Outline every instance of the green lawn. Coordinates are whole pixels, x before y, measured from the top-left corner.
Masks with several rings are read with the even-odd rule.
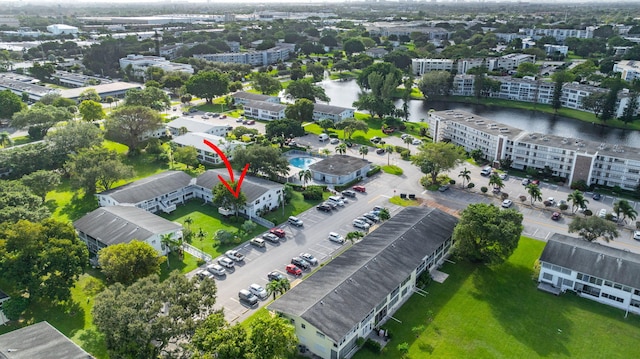
[[[523,237],[517,250],[507,262],[494,268],[474,265],[463,262],[445,264],[441,270],[450,275],[444,284],[432,283],[425,289],[430,293],[425,297],[416,294],[394,315],[401,323],[390,320],[383,326],[389,329],[392,337],[383,354],[374,354],[363,349],[353,357],[357,359],[378,358],[401,358],[396,346],[406,341],[409,345],[408,358],[531,358],[544,357],[555,358],[564,357],[587,358],[629,358],[640,357],[640,317],[632,315],[625,319],[623,311],[570,294],[556,296],[536,290],[536,282],[532,280],[534,263],[544,247],[544,243]],[[425,329],[416,337],[410,329],[424,324]]]
[[[399,167],[394,165],[386,165],[381,167],[382,171],[383,171],[390,174],[397,175],[399,176],[403,174],[403,172],[402,168]]]
[[[277,225],[285,222],[289,216],[293,215],[297,215],[322,202],[321,200],[311,201],[305,201],[301,192],[293,191],[292,194],[292,198],[289,203],[284,206],[284,212],[281,206],[276,210],[263,216],[266,219],[276,224]],[[323,192],[323,200],[326,200],[331,194],[328,192]]]
[[[388,200],[390,201],[388,202],[398,205],[406,207],[409,206],[417,206],[420,202],[416,200],[406,199],[400,198],[400,196],[394,196]]]
[[[230,231],[235,233],[246,219],[239,217],[237,222],[234,216],[227,219],[218,213],[217,208],[209,204],[204,204],[197,200],[193,200],[183,205],[178,206],[176,210],[169,214],[159,214],[164,218],[182,224],[188,216],[194,221],[190,226],[191,230],[196,234],[201,228],[207,235],[201,242],[194,237],[191,243],[194,246],[215,257],[216,257],[240,243],[222,245],[214,247],[213,235],[217,230],[222,229]],[[241,235],[241,241],[245,241],[254,237],[267,229],[259,225],[256,229],[250,233]]]

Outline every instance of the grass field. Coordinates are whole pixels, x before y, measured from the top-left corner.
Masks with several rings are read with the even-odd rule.
[[[402,168],[399,167],[394,165],[386,165],[381,167],[382,171],[383,171],[390,174],[397,175],[399,176],[403,174],[403,172]]]
[[[266,219],[276,224],[277,225],[285,222],[289,216],[293,215],[297,215],[322,202],[321,200],[311,201],[305,201],[301,192],[292,191],[292,198],[289,203],[284,206],[284,213],[281,207],[278,209],[263,216]],[[323,192],[323,200],[326,200],[332,193],[327,192]]]
[[[536,282],[532,279],[534,263],[544,247],[545,243],[522,237],[518,248],[507,263],[491,268],[462,262],[445,264],[441,270],[450,275],[443,284],[432,283],[425,289],[430,293],[425,297],[416,294],[394,315],[401,323],[390,320],[383,326],[388,329],[392,337],[381,355],[363,349],[353,357],[357,359],[380,358],[401,358],[402,354],[397,349],[397,345],[404,342],[409,344],[408,358],[536,358],[540,357],[557,358],[565,357],[586,358],[629,358],[640,357],[640,317],[632,315],[625,319],[623,311],[570,294],[555,296],[536,290]],[[412,328],[424,325],[424,330],[417,336],[412,332]]]

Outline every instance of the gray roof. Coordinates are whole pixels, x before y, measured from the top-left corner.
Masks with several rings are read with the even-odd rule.
[[[156,234],[174,232],[180,230],[182,226],[139,208],[131,206],[108,206],[99,208],[85,215],[73,223],[74,227],[79,231],[89,235],[107,246],[115,244],[128,243],[135,239],[142,241]]]
[[[139,89],[143,87],[139,84],[134,83],[118,82],[114,82],[110,83],[105,83],[97,85],[92,86],[75,88],[71,89],[66,89],[60,90],[60,95],[65,98],[71,98],[69,99],[78,98],[82,92],[91,89],[95,90],[101,96],[105,94],[116,92],[123,92],[127,91],[131,89]]]
[[[278,189],[283,187],[283,185],[279,183],[264,179],[246,175],[241,186],[241,192],[243,192],[247,198],[247,202],[252,202],[259,198],[271,189]],[[229,181],[229,172],[225,169],[214,169],[209,170],[197,177],[196,184],[204,188],[211,189],[220,182],[218,176],[221,175],[225,180]],[[234,172],[234,178],[237,182],[240,176],[240,172]]]
[[[318,112],[336,115],[339,115],[346,111],[352,110],[353,109],[336,106],[324,104],[316,103],[314,105],[314,112]]]
[[[277,112],[283,111],[288,106],[278,103],[269,102],[263,101],[258,101],[250,100],[243,106],[246,108],[254,108],[264,110],[266,111]]]
[[[352,173],[369,165],[370,162],[361,158],[345,155],[334,155],[334,156],[324,159],[309,166],[309,170],[332,175],[346,175]]]
[[[176,137],[171,141],[183,146],[192,146],[201,151],[209,153],[214,153],[215,151],[204,142],[205,139],[211,142],[225,152],[234,148],[240,145],[244,145],[243,142],[227,139],[223,137],[211,134],[200,132],[189,132],[183,135]]]
[[[432,253],[451,236],[457,222],[456,218],[438,209],[423,207],[407,207],[356,244],[290,290],[269,306],[270,310],[301,317],[337,343],[375,308]]]
[[[232,97],[241,99],[245,100],[258,101],[267,101],[267,100],[275,98],[274,96],[270,96],[261,94],[252,93],[241,91],[233,94],[232,93]]]
[[[53,359],[83,359],[94,358],[90,354],[85,351],[47,322],[44,321],[0,335],[0,358],[5,359],[36,359],[40,358]]]
[[[554,234],[547,243],[540,257],[541,261],[554,264],[596,277],[640,289],[640,254],[630,252],[560,234]]]
[[[161,195],[173,192],[189,185],[192,179],[189,175],[181,171],[166,171],[148,177],[107,191],[101,192],[100,195],[110,196],[119,203],[127,203],[134,204],[155,198]]]
[[[214,128],[219,127],[228,127],[227,125],[219,124],[214,124],[204,121],[184,117],[180,117],[167,123],[167,127],[172,128],[179,129],[185,127],[188,132],[207,132]]]

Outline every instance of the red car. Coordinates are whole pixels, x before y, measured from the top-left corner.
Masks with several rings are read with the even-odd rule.
[[[284,230],[279,228],[271,228],[269,232],[275,235],[280,238],[282,238],[286,236],[286,234]]]
[[[293,264],[288,264],[285,269],[287,273],[292,274],[296,276],[298,276],[302,275],[302,270],[295,265]]]
[[[551,217],[552,220],[559,220],[561,217],[561,213],[559,212],[554,212]]]
[[[366,192],[366,188],[364,186],[356,185],[358,186],[353,186],[353,190],[357,191],[358,192],[364,192],[362,193]]]

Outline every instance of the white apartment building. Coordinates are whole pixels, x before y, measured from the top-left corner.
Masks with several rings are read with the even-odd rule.
[[[454,60],[450,59],[412,59],[412,70],[415,75],[422,75],[427,72],[436,71],[452,71],[454,66]]]
[[[130,54],[126,57],[119,60],[120,67],[123,71],[131,64],[134,76],[139,77],[145,77],[146,71],[149,67],[155,67],[160,68],[167,72],[185,72],[191,74],[195,73],[192,66],[188,64],[174,63],[167,60],[163,57],[153,56],[147,56]]]
[[[474,89],[475,75],[456,75],[453,81],[453,85],[451,90],[451,94],[455,96],[474,96]]]
[[[509,71],[517,69],[520,64],[525,63],[535,63],[535,56],[526,54],[515,54],[509,54],[496,58],[488,59],[488,67],[489,71],[501,69]]]
[[[295,50],[295,44],[281,43],[270,49],[259,51],[239,52],[235,52],[211,54],[195,54],[193,57],[215,62],[248,64],[254,66],[261,66],[273,64],[288,60],[290,56]]]
[[[531,37],[536,40],[537,40],[544,36],[551,36],[555,38],[558,42],[564,42],[568,37],[584,39],[593,38],[593,31],[598,27],[591,26],[587,26],[584,30],[570,29],[544,29],[540,28],[526,29],[519,29],[519,33]]]
[[[78,32],[78,28],[73,26],[62,24],[52,24],[54,25],[49,25],[46,27],[48,32],[52,33],[54,35],[69,35],[67,34],[76,35]]]
[[[565,107],[585,111],[582,106],[582,100],[586,97],[594,93],[606,93],[609,91],[607,89],[575,83],[566,83],[563,85],[563,89],[561,97],[561,102],[563,107]],[[620,116],[623,109],[620,109]]]
[[[637,78],[640,78],[640,62],[632,60],[622,60],[615,64],[612,71],[621,73],[621,79],[630,82]]]
[[[200,162],[214,165],[223,164],[222,158],[218,155],[216,151],[204,143],[204,139],[217,146],[225,155],[231,161],[233,150],[240,146],[244,146],[244,143],[239,141],[229,140],[223,137],[201,132],[189,132],[183,135],[175,137],[172,141],[174,143],[179,147],[191,146],[197,149],[198,155],[198,159]]]
[[[318,121],[324,119],[329,119],[336,123],[344,120],[350,118],[354,117],[354,108],[347,108],[336,106],[326,104],[314,103],[313,118],[314,121]]]
[[[248,101],[243,105],[244,115],[246,117],[253,118],[261,120],[270,121],[284,119],[287,106],[279,103],[275,103],[263,101]]]
[[[540,258],[539,289],[558,295],[568,290],[576,293],[581,297],[596,301],[631,313],[640,314],[640,276],[637,275],[640,270],[640,255],[624,250],[614,248],[559,234],[554,234],[546,244]]]
[[[513,161],[512,168],[524,170],[531,168],[541,170],[548,166],[555,176],[566,178],[568,183],[583,179],[588,185],[592,184],[611,187],[617,186],[630,190],[635,189],[640,180],[640,150],[633,147],[583,140],[578,137],[572,138],[528,132],[464,111],[439,111],[429,113],[429,132],[435,142],[448,141],[462,147],[469,152],[475,149],[481,149],[486,158],[497,165],[500,159],[509,158]]]
[[[559,53],[565,56],[567,56],[568,52],[568,46],[562,45],[545,44],[544,47],[546,54],[551,55],[549,54]]]
[[[471,69],[484,66],[485,67],[487,67],[487,60],[483,58],[472,58],[468,59],[459,59],[457,62],[457,68],[458,74],[465,74]]]

